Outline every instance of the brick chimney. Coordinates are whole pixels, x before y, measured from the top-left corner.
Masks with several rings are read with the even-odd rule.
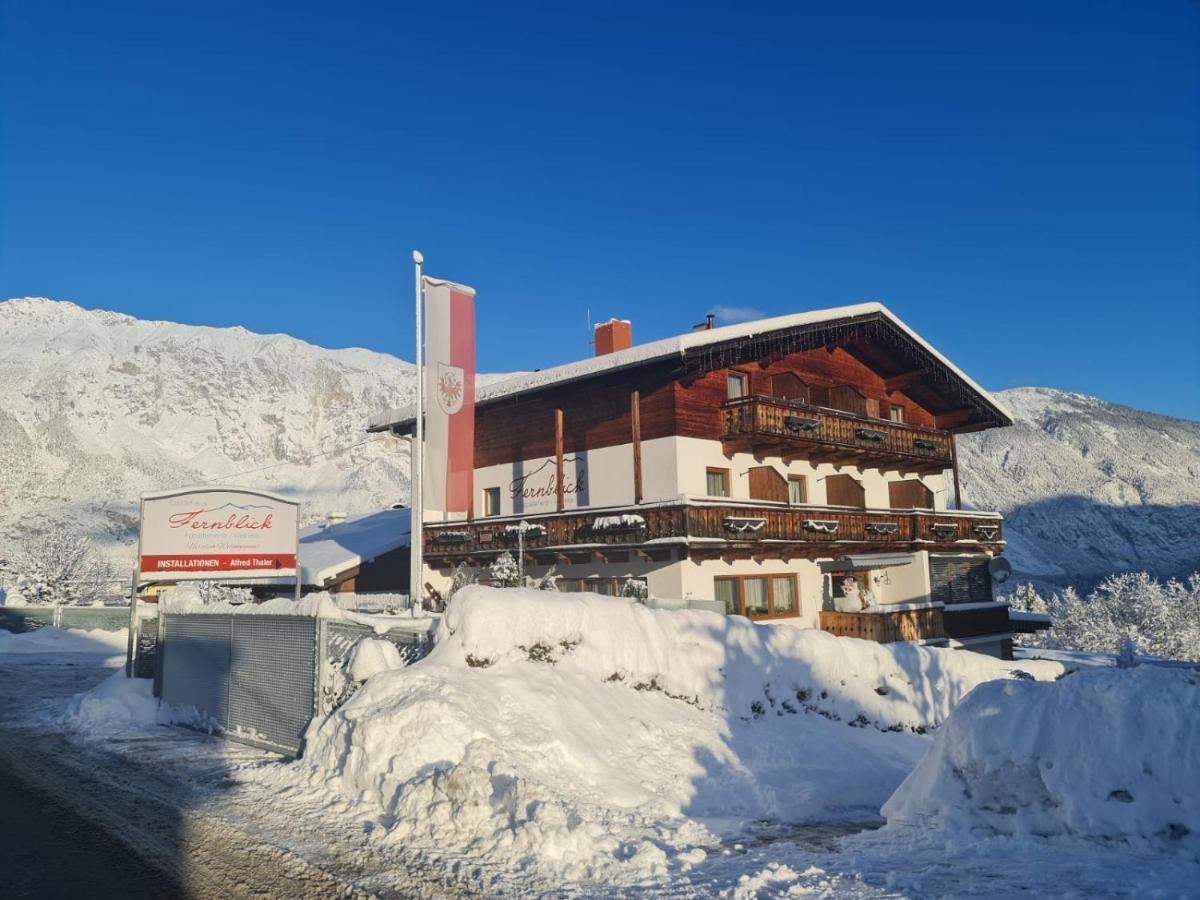
[[[614,318],[606,322],[597,324],[594,329],[595,356],[600,356],[630,348],[632,344],[632,328],[630,320],[619,320]]]

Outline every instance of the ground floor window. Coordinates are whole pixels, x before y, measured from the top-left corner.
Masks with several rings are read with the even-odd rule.
[[[797,578],[795,574],[758,576],[720,576],[714,578],[714,598],[723,603],[727,614],[738,614],[753,618],[767,618],[797,615],[799,606]]]

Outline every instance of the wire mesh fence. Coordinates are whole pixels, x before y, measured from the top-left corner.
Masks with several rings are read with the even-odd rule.
[[[164,615],[156,628],[143,627],[143,633],[158,633],[157,651],[151,666],[155,679],[155,693],[160,696],[170,721],[207,730],[238,741],[296,757],[302,752],[304,734],[313,716],[327,713],[350,697],[357,688],[347,671],[354,649],[363,639],[384,639],[396,645],[405,666],[424,656],[432,646],[428,635],[397,629],[378,634],[373,628],[348,621],[307,616],[197,613]]]

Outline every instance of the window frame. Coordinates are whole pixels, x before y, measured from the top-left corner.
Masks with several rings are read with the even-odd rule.
[[[488,518],[502,515],[501,506],[501,492],[499,487],[486,487],[482,489],[482,517]],[[489,512],[489,504],[488,500],[489,496],[495,496],[495,504],[494,511]]]
[[[714,599],[716,595],[716,582],[737,582],[737,609],[733,614],[742,616],[754,621],[759,621],[800,617],[802,608],[802,603],[797,574],[793,572],[778,572],[747,575],[714,576]],[[743,585],[745,580],[762,579],[766,584],[768,609],[766,614],[749,616],[745,611],[745,593]],[[778,578],[786,578],[791,581],[795,603],[795,607],[792,611],[780,613],[776,611],[774,581]]]
[[[726,370],[726,402],[747,399],[750,395],[751,381],[750,373],[744,370],[731,368]],[[729,385],[735,379],[739,381],[741,385],[741,394],[736,397],[730,396],[729,391]]]
[[[705,497],[732,498],[731,481],[731,469],[725,468],[708,466],[706,468]],[[724,487],[724,494],[715,494],[709,493],[709,485],[708,480],[709,476],[716,474],[721,475]]]
[[[808,504],[808,491],[807,476],[803,475],[787,475],[788,489],[788,502],[790,506],[800,506]],[[792,484],[800,484],[801,499],[798,501],[793,501],[792,496]]]
[[[904,407],[896,404],[889,404],[888,413],[888,421],[899,424],[905,424],[905,412]]]

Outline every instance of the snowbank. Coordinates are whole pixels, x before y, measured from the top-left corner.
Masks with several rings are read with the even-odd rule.
[[[934,650],[909,644],[883,644],[839,638],[819,630],[755,624],[744,618],[702,611],[658,611],[625,600],[590,594],[565,595],[531,590],[503,590],[470,585],[456,595],[436,636],[438,657],[475,667],[543,658],[596,680],[615,681],[643,690],[657,690],[705,709],[723,711],[742,717],[803,710],[882,729],[923,731],[940,723],[967,692],[980,682],[1009,677],[1014,668],[1041,679],[1055,678],[1065,670],[1059,664],[1045,661],[1005,662],[979,654]]]
[[[312,787],[339,795],[378,823],[374,833],[430,854],[443,853],[552,878],[613,880],[624,883],[686,871],[720,849],[721,838],[745,832],[750,822],[870,821],[930,743],[918,733],[941,722],[955,703],[980,681],[1010,677],[1011,664],[964,652],[880,645],[696,611],[660,612],[619,598],[473,586],[460,590],[440,626],[432,654],[404,670],[377,672],[343,707],[309,728],[305,758],[295,764]],[[1024,666],[1043,678],[1063,671],[1054,663]],[[294,785],[296,771],[277,771],[281,785]]]
[[[1007,835],[1058,835],[1178,842],[1200,851],[1200,671],[1142,665],[1134,669],[1087,668],[1054,683],[998,682],[984,685],[971,694],[936,735],[931,750],[882,809],[890,823],[932,824],[948,831],[980,830]]]
[[[16,634],[0,630],[0,658],[11,655],[80,654],[112,656],[127,653],[127,630],[112,631],[98,630],[70,630],[47,626],[32,631]]]
[[[149,679],[131,679],[126,677],[124,670],[118,670],[90,691],[76,695],[68,702],[63,720],[80,730],[95,732],[121,730],[130,727],[155,725],[159,702],[153,695],[153,681]]]

